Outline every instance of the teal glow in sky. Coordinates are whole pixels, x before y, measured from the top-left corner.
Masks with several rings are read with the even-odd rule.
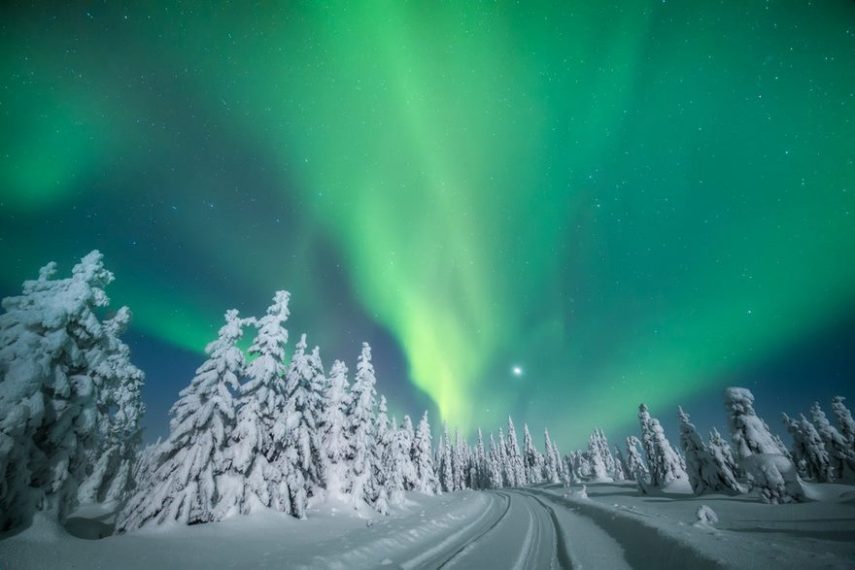
[[[118,279],[110,295],[134,310],[134,335],[184,359],[210,340],[226,307],[260,312],[276,288],[292,290],[292,331],[320,344],[326,361],[355,358],[362,339],[374,342],[381,385],[402,413],[433,406],[448,422],[466,429],[495,425],[509,412],[579,440],[584,429],[624,427],[641,399],[666,413],[674,404],[714,392],[733,379],[786,388],[798,379],[750,377],[749,372],[834,327],[855,321],[855,6],[850,2],[571,2],[521,6],[383,2],[217,6],[197,3],[0,7],[0,133],[0,251],[3,291],[8,294],[49,258],[70,266],[74,257],[99,247]],[[160,353],[146,368],[156,415],[193,372],[179,374]],[[844,375],[825,375],[831,386],[848,386]]]

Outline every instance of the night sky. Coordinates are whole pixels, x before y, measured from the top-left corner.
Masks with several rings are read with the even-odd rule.
[[[373,344],[379,386],[398,413],[418,414],[424,408],[465,430],[494,427],[509,413],[539,430],[547,423],[560,445],[578,445],[593,426],[621,436],[634,424],[637,403],[644,400],[671,428],[676,404],[682,403],[701,427],[724,423],[720,392],[728,384],[748,385],[776,431],[780,411],[796,412],[837,393],[855,398],[855,7],[850,0],[774,2],[605,1],[545,3],[377,2],[101,3],[3,2],[0,13],[0,292],[8,296],[50,259],[65,271],[88,250],[100,248],[118,279],[108,290],[115,307],[127,303],[135,315],[127,340],[147,378],[147,439],[166,434],[168,408],[191,378],[228,307],[260,315],[278,288],[292,291],[291,341],[306,331],[328,366],[338,357],[353,367],[363,339]]]

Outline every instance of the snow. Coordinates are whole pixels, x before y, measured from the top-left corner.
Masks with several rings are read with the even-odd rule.
[[[407,491],[400,505],[390,505],[388,517],[365,505],[355,510],[351,501],[333,498],[310,500],[306,520],[298,520],[284,513],[267,510],[214,523],[188,526],[172,523],[93,541],[80,537],[108,520],[103,507],[78,510],[68,521],[76,521],[75,537],[42,512],[26,531],[0,540],[0,566],[12,568],[128,568],[176,567],[187,568],[233,567],[342,568],[353,569],[386,566],[413,568],[446,566],[453,568],[536,568],[559,567],[592,568],[670,567],[693,568],[850,568],[855,552],[855,486],[836,484],[804,484],[811,502],[776,505],[763,504],[756,495],[692,495],[660,491],[642,496],[632,482],[592,483],[569,489],[556,485],[481,492],[465,491],[433,496]]]

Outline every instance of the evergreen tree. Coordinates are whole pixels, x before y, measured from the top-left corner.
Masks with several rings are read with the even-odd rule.
[[[449,439],[447,424],[444,424],[438,448],[439,462],[438,474],[442,492],[450,492],[454,491],[454,478],[452,460],[453,462],[451,447]]]
[[[506,455],[510,470],[513,474],[513,484],[510,486],[519,487],[523,487],[527,485],[526,475],[522,456],[519,447],[514,424],[510,415],[508,418],[508,431],[506,443]]]
[[[84,494],[96,500],[120,496],[127,486],[127,469],[133,458],[139,438],[138,421],[143,409],[138,397],[142,374],[129,363],[127,347],[117,338],[130,314],[123,307],[111,321],[100,322],[99,313],[110,303],[104,289],[114,278],[104,266],[101,253],[92,251],[73,267],[71,278],[55,279],[56,263],[50,263],[42,268],[37,279],[25,281],[21,295],[2,299],[3,313],[0,317],[0,482],[0,531],[28,523],[35,509],[50,510],[61,520],[76,506],[81,483],[88,478]],[[116,408],[117,415],[110,418],[110,408]]]
[[[550,483],[556,484],[560,482],[559,466],[560,462],[560,456],[557,455],[549,435],[548,429],[544,429],[544,441],[545,463],[543,477]]]
[[[141,440],[141,422],[145,408],[142,402],[142,387],[145,374],[130,362],[130,349],[119,337],[130,321],[130,310],[126,307],[121,307],[115,316],[103,323],[101,341],[104,357],[94,368],[92,376],[97,392],[97,443],[86,470],[86,479],[78,490],[79,503],[114,502],[123,499],[127,493],[133,490],[132,472]]]
[[[636,436],[630,436],[626,438],[627,460],[627,471],[635,482],[642,493],[646,493],[650,484],[650,476],[649,471],[642,458],[642,454],[640,450],[642,447],[642,443]]]
[[[425,411],[422,418],[419,423],[413,443],[411,455],[416,474],[415,490],[425,494],[434,494],[438,489],[438,482],[433,462],[431,440],[431,431],[428,418],[428,412]]]
[[[783,451],[773,437],[766,423],[756,415],[753,406],[754,398],[749,390],[742,388],[728,388],[725,392],[725,403],[729,417],[729,423],[736,454],[753,487],[758,489],[764,501],[771,503],[799,501],[804,497],[802,486],[793,463],[784,455]]]
[[[535,447],[529,430],[527,424],[524,424],[524,467],[526,476],[527,484],[532,485],[542,482],[543,476],[543,458]]]
[[[830,423],[817,401],[810,407],[812,422],[825,445],[832,468],[837,479],[852,480],[855,476],[855,452],[853,452],[847,439]]]
[[[682,460],[674,450],[664,433],[663,429],[657,419],[651,417],[645,404],[641,404],[639,408],[639,418],[642,434],[642,439],[650,475],[650,486],[659,488],[667,486],[678,480],[685,480],[687,477]]]
[[[374,410],[376,406],[375,374],[371,359],[371,348],[367,343],[363,343],[361,352],[357,365],[357,370],[352,390],[351,407],[349,415],[351,424],[349,429],[353,446],[353,450],[351,478],[351,492],[354,498],[368,502],[372,501],[370,486],[371,482],[373,446],[375,440],[374,427]]]
[[[730,444],[723,438],[716,428],[712,428],[709,434],[708,448],[719,464],[722,465],[722,469],[732,472],[737,480],[741,479],[744,475],[736,460],[734,458]]]
[[[387,411],[387,402],[385,396],[381,395],[378,406],[378,413],[375,419],[375,425],[373,430],[374,438],[371,444],[371,456],[372,474],[369,486],[369,493],[370,501],[378,512],[382,514],[387,514],[390,500],[389,489],[391,472],[389,474],[390,462],[389,452],[391,445],[391,434],[394,430],[394,426],[390,429]]]
[[[685,456],[688,477],[693,491],[697,496],[706,493],[729,492],[740,492],[740,487],[733,473],[727,469],[727,465],[717,459],[710,451],[682,408],[678,408],[678,416],[680,423],[681,443]]]
[[[589,440],[586,458],[590,466],[590,473],[589,478],[594,481],[611,481],[603,454],[603,446],[601,442],[601,436],[600,431],[596,430],[589,436]]]
[[[412,454],[412,450],[415,443],[415,434],[412,421],[409,415],[405,415],[399,437],[398,443],[401,448],[401,454],[403,482],[404,490],[410,491],[415,489],[417,486],[418,477]]]
[[[330,497],[341,498],[347,490],[348,468],[348,458],[352,456],[352,445],[349,427],[348,411],[350,406],[349,393],[349,386],[347,377],[348,371],[346,365],[337,359],[331,368],[329,382],[325,396],[324,417],[322,424],[322,450],[327,463],[327,492]]]
[[[848,443],[850,450],[855,451],[855,421],[850,410],[845,406],[845,397],[837,395],[832,400],[832,410],[837,420],[840,433]]]
[[[804,475],[819,482],[828,482],[834,480],[834,472],[830,463],[828,454],[823,441],[819,434],[812,424],[802,415],[800,420],[791,419],[787,414],[783,414],[783,421],[791,435],[794,443],[792,456],[797,465],[802,464]]]
[[[207,345],[208,360],[196,371],[196,375],[189,386],[181,391],[179,399],[171,409],[170,436],[162,446],[149,484],[139,490],[127,503],[118,518],[117,530],[121,532],[139,528],[147,524],[174,521],[190,524],[220,520],[238,512],[230,505],[224,509],[218,504],[220,496],[232,493],[231,482],[222,478],[229,466],[228,445],[235,419],[235,401],[233,395],[239,388],[239,380],[244,368],[244,356],[236,344],[243,334],[243,322],[235,309],[226,313],[224,326],[220,329],[216,340]]]

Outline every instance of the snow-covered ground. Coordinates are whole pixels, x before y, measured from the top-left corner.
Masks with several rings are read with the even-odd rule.
[[[810,487],[814,497],[822,501],[785,505],[767,505],[750,496],[695,496],[677,493],[641,497],[632,484],[589,484],[586,494],[558,486],[478,492],[466,491],[435,497],[409,493],[405,504],[385,517],[368,512],[356,513],[346,505],[325,505],[311,509],[307,521],[271,512],[229,519],[223,522],[185,527],[174,525],[96,540],[77,539],[42,517],[27,531],[0,541],[0,568],[7,569],[46,568],[380,568],[647,568],[855,568],[855,486],[825,485]],[[705,504],[717,515],[718,523],[698,523],[697,510]]]

